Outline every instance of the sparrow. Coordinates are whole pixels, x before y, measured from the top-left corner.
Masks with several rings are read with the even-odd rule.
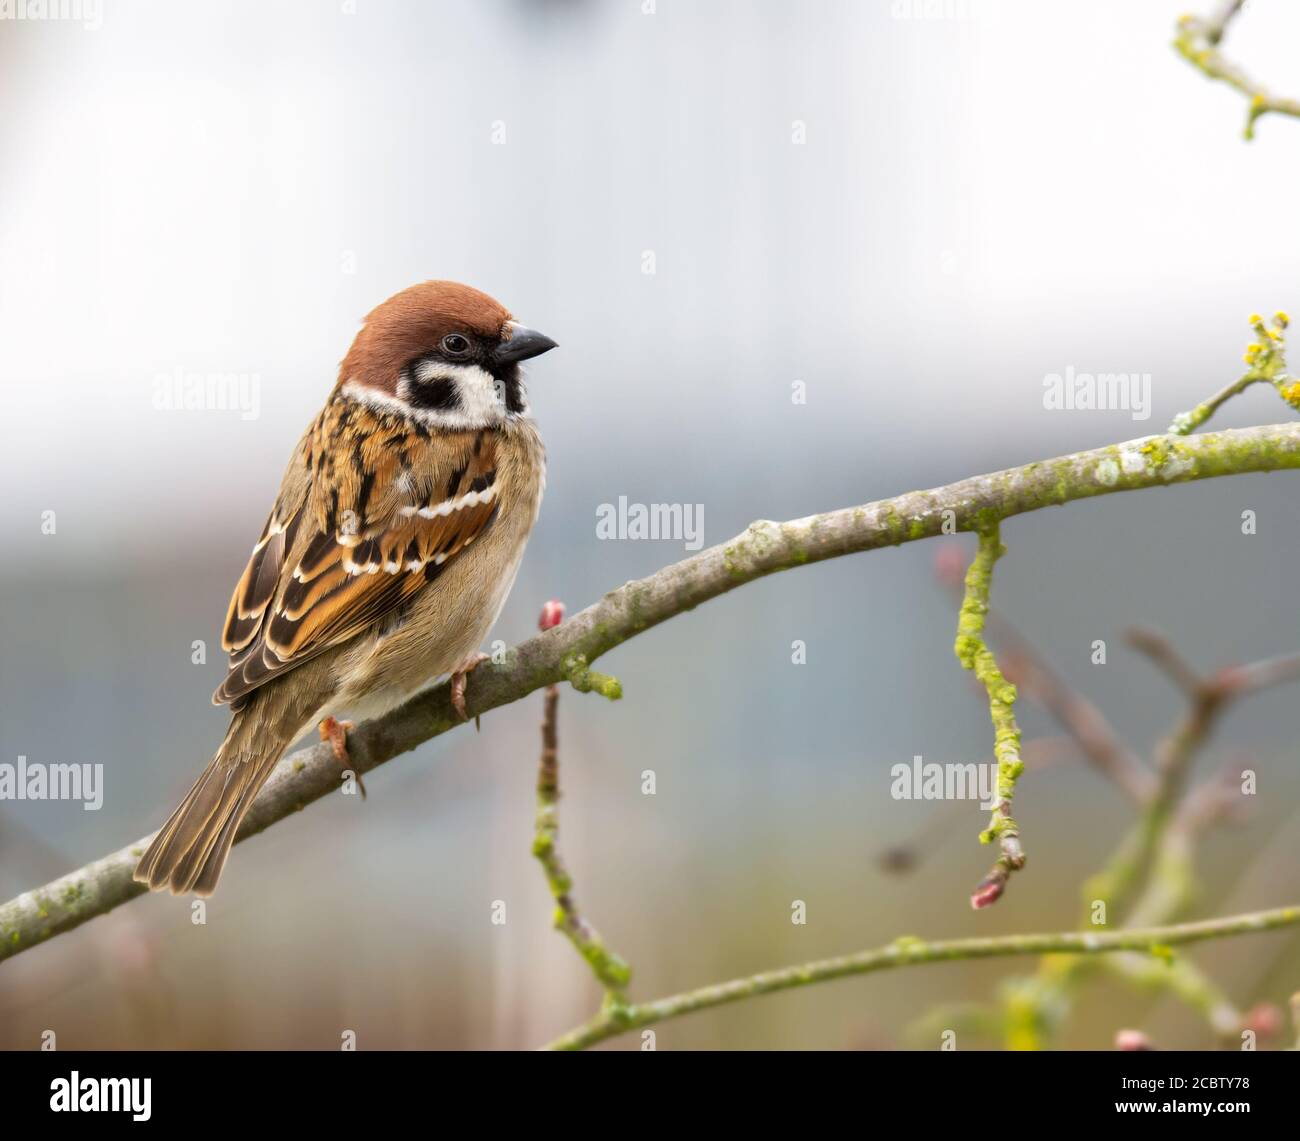
[[[448,281],[429,281],[401,291],[371,311],[342,362],[336,385],[292,454],[273,508],[231,597],[222,637],[230,668],[212,701],[230,706],[233,718],[218,752],[142,855],[133,877],[154,889],[208,896],[215,888],[241,822],[285,749],[314,724],[346,759],[344,715],[360,719],[380,715],[444,675],[451,675],[455,711],[465,720],[464,678],[484,656],[476,652],[505,604],[539,509],[545,482],[545,453],[527,401],[520,364],[555,347],[553,339],[517,323],[500,303],[474,288]]]

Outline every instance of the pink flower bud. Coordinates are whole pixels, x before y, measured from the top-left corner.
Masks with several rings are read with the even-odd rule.
[[[552,599],[543,606],[539,620],[539,629],[543,631],[550,629],[560,624],[564,620],[565,607],[561,601]]]
[[[970,900],[972,908],[978,910],[990,906],[1000,898],[1005,888],[1005,878],[991,878],[983,881],[971,895]]]
[[[1149,1051],[1155,1049],[1154,1045],[1149,1037],[1144,1032],[1134,1029],[1121,1029],[1116,1033],[1115,1042],[1115,1048],[1120,1051]]]
[[[1242,1025],[1243,1029],[1253,1030],[1259,1037],[1269,1039],[1277,1037],[1283,1031],[1283,1013],[1275,1004],[1264,1002],[1253,1006],[1244,1016]]]

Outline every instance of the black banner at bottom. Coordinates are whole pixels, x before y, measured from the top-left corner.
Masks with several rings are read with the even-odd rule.
[[[1295,1052],[979,1053],[723,1053],[596,1051],[585,1059],[564,1060],[523,1053],[307,1052],[193,1053],[33,1052],[0,1054],[0,1097],[7,1125],[103,1126],[244,1125],[336,1128],[393,1121],[392,1114],[488,1114],[494,1126],[516,1113],[533,1123],[558,1111],[597,1123],[608,1105],[616,1114],[660,1109],[678,1118],[742,1120],[757,1110],[770,1125],[774,1115],[842,1114],[865,1125],[883,1113],[909,1127],[1011,1123],[1025,1127],[1063,1121],[1079,1127],[1129,1118],[1185,1123],[1198,1118],[1226,1128],[1241,1117],[1261,1122],[1295,1110],[1300,1056]]]

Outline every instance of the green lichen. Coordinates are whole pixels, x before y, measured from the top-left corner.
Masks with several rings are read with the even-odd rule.
[[[907,535],[907,528],[892,501],[886,505],[884,516],[884,528],[888,536],[891,545],[897,545],[903,542]]]
[[[600,672],[590,668],[585,654],[572,654],[565,658],[562,668],[565,677],[574,688],[580,692],[595,692],[611,700],[619,700],[623,695],[621,682],[615,677]]]
[[[802,541],[802,532],[800,528],[791,524],[785,524],[780,527],[787,558],[793,565],[803,565],[809,561],[809,553]],[[819,517],[815,517],[810,521],[809,530],[815,534],[817,528]]]
[[[1153,472],[1157,474],[1167,465],[1171,448],[1171,443],[1166,437],[1153,437],[1138,449],[1146,458]]]
[[[606,995],[602,1003],[602,1013],[614,1027],[624,1027],[631,1024],[635,1016],[635,1008],[626,1002],[622,996],[614,992],[606,993]]]
[[[750,524],[746,532],[749,536],[754,555],[761,558],[769,554],[775,543],[774,531],[778,525],[769,520],[757,520]]]
[[[611,988],[620,990],[627,987],[631,979],[631,968],[620,956],[609,950],[597,940],[583,944],[579,949],[582,955],[597,976]]]
[[[562,860],[558,848],[559,818],[559,766],[553,704],[548,704],[548,719],[543,731],[544,744],[537,782],[537,808],[532,852],[541,864],[555,905],[552,912],[552,926],[564,934],[587,962],[607,992],[621,992],[630,982],[631,970],[624,960],[607,948],[594,928],[582,918],[572,895],[573,881]],[[557,701],[554,690],[547,702]]]
[[[1019,829],[1010,811],[1016,784],[1025,769],[1020,755],[1021,734],[1013,712],[1017,694],[1016,687],[1006,680],[983,636],[989,605],[993,568],[1005,551],[1000,539],[1000,528],[995,524],[980,531],[978,551],[967,572],[954,651],[963,668],[971,670],[986,690],[995,737],[994,750],[997,761],[997,789],[1000,803],[992,810],[989,826],[980,836],[981,842],[1018,841]],[[1005,871],[1014,870],[1025,862],[1017,842],[1010,845],[1010,855],[1004,846]]]
[[[1185,436],[1194,431],[1207,421],[1220,406],[1252,385],[1258,383],[1269,383],[1292,409],[1300,412],[1300,383],[1287,375],[1285,355],[1285,331],[1289,324],[1289,317],[1282,311],[1274,315],[1272,328],[1257,314],[1251,314],[1248,320],[1256,339],[1248,346],[1244,356],[1248,369],[1243,375],[1209,400],[1200,403],[1189,411],[1180,413],[1174,419],[1169,429],[1170,434]]]
[[[635,630],[641,630],[647,628],[648,622],[645,616],[647,588],[640,584],[631,584],[628,589],[626,595],[626,605],[629,627]]]
[[[911,951],[924,951],[928,946],[926,941],[915,935],[900,935],[891,942],[890,947],[904,954]]]

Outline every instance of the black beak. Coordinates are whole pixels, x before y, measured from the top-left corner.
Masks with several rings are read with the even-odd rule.
[[[540,355],[558,346],[555,341],[541,333],[518,324],[511,322],[509,339],[502,341],[492,353],[498,363],[512,363],[527,360]]]

